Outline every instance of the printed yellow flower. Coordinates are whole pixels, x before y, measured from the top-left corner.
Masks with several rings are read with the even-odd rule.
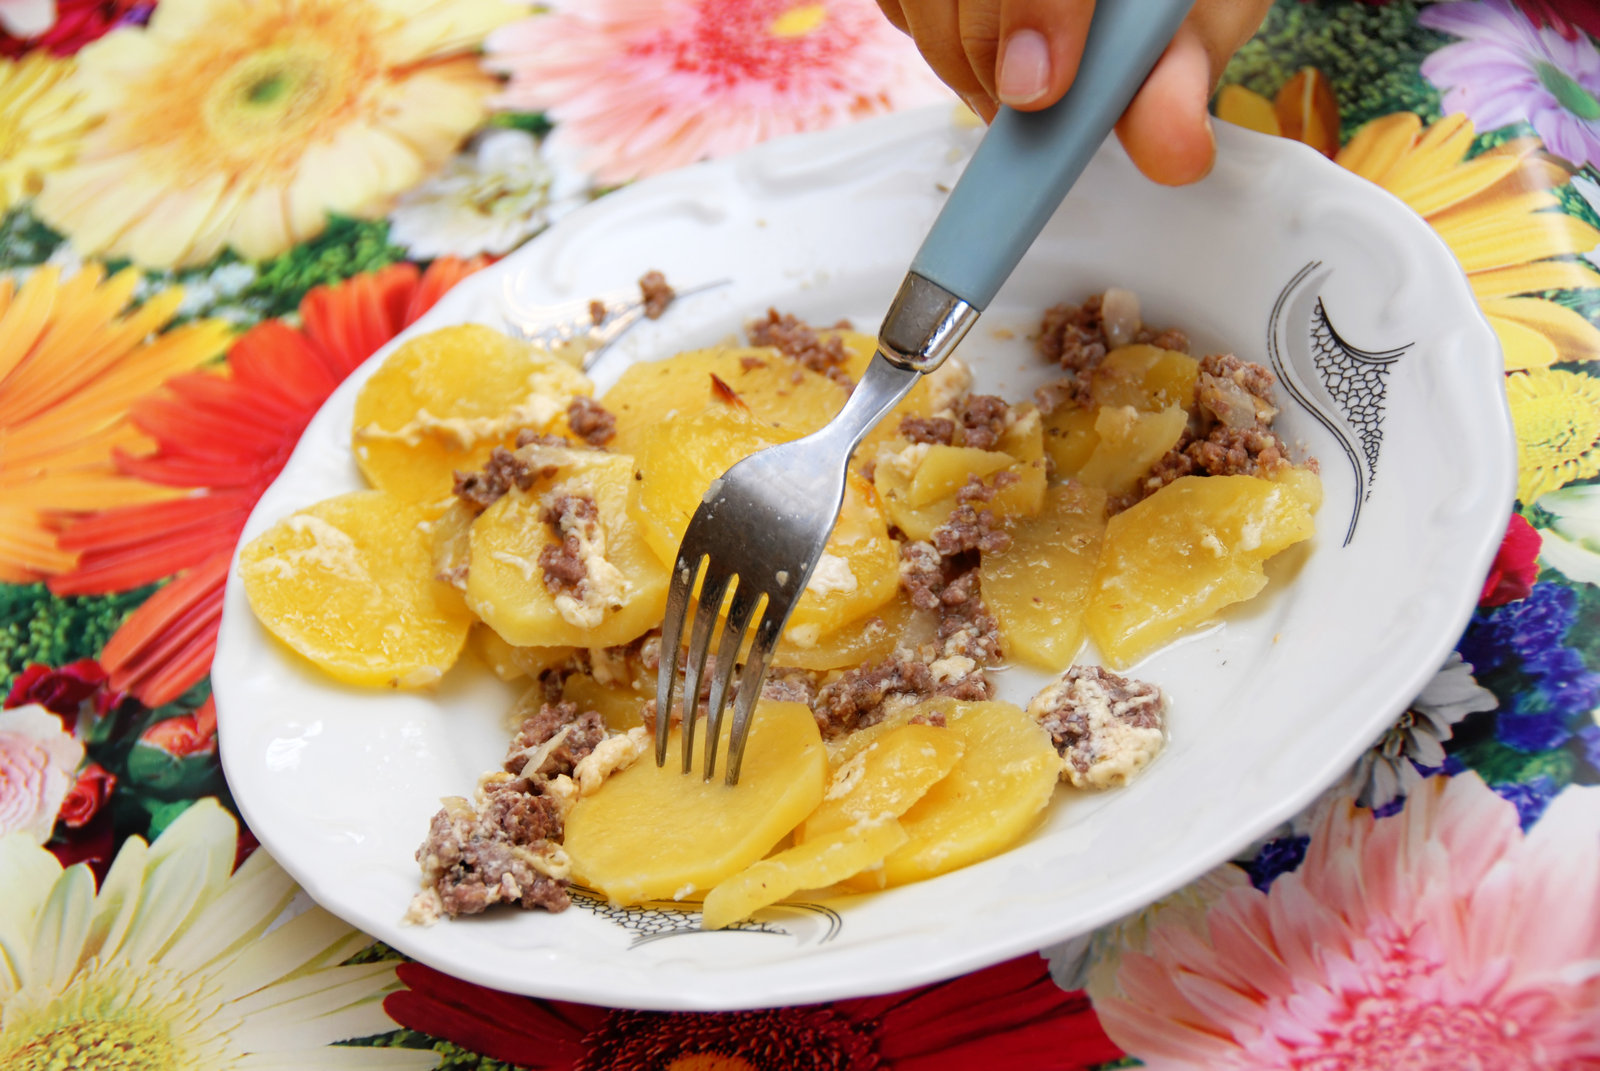
[[[115,450],[146,455],[154,445],[129,422],[130,406],[174,375],[199,367],[224,352],[231,330],[223,321],[199,320],[156,335],[173,317],[183,297],[181,288],[168,289],[132,311],[127,308],[139,275],[131,268],[106,281],[99,265],[89,265],[64,282],[55,266],[37,269],[19,289],[11,279],[0,279],[0,582],[27,583],[72,567],[78,555],[59,548],[50,520],[52,512],[97,509],[155,501],[183,492],[120,475],[112,461]]]
[[[1520,501],[1533,504],[1540,496],[1572,482],[1600,475],[1600,381],[1587,375],[1554,369],[1538,369],[1507,377],[1508,398],[1518,440]]]
[[[69,84],[72,66],[69,61],[58,60],[43,52],[34,52],[17,61],[0,60],[0,213],[6,212],[21,201],[38,193],[45,173],[62,168],[72,160],[90,120],[79,100],[79,95]]]
[[[228,245],[247,259],[270,257],[322,231],[328,212],[372,216],[446,160],[486,114],[484,101],[496,84],[468,53],[491,30],[527,10],[505,0],[162,0],[147,26],[118,29],[78,53],[79,83],[98,126],[88,134],[76,166],[48,176],[36,210],[84,255],[125,256],[145,266],[166,267],[204,263]]]
[[[98,892],[85,864],[62,869],[55,857],[20,834],[0,839],[0,872],[7,876],[0,918],[7,954],[0,961],[0,1065],[11,1071],[88,1067],[108,1071],[287,1071],[291,1069],[397,1071],[434,1067],[438,1057],[430,1051],[335,1046],[335,1042],[394,1030],[381,998],[397,986],[392,964],[339,965],[371,940],[316,907],[268,931],[295,895],[294,882],[261,850],[232,873],[237,824],[212,798],[193,804],[149,847],[137,836],[124,843]]]
[[[1600,330],[1579,314],[1549,300],[1528,295],[1547,290],[1600,287],[1600,272],[1577,256],[1600,245],[1600,231],[1561,210],[1552,189],[1569,181],[1571,173],[1542,153],[1537,138],[1518,138],[1466,160],[1475,133],[1464,115],[1451,115],[1424,129],[1418,115],[1399,112],[1367,123],[1348,141],[1335,158],[1338,163],[1389,190],[1424,217],[1452,249],[1466,273],[1481,306],[1500,339],[1508,371],[1543,368],[1555,363],[1600,360]]]

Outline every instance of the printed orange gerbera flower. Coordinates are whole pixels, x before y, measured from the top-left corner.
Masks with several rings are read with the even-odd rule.
[[[1542,291],[1600,286],[1600,272],[1578,256],[1600,245],[1600,231],[1561,210],[1552,189],[1569,181],[1571,173],[1541,152],[1537,138],[1516,139],[1467,159],[1475,128],[1464,115],[1451,115],[1424,129],[1418,115],[1399,112],[1365,124],[1338,153],[1335,161],[1397,195],[1427,220],[1456,254],[1490,323],[1500,338],[1508,371],[1545,367],[1557,363],[1600,359],[1600,330],[1577,312],[1534,294]]]
[[[334,388],[367,357],[429,309],[446,290],[483,263],[439,259],[424,274],[413,264],[399,264],[309,292],[300,306],[301,329],[277,320],[262,323],[238,339],[229,353],[227,369],[195,372],[171,380],[163,391],[138,403],[132,421],[156,443],[147,454],[119,453],[118,468],[152,488],[192,488],[183,497],[100,511],[70,519],[60,536],[60,545],[79,557],[76,569],[49,582],[56,595],[119,591],[178,574],[126,620],[99,656],[116,689],[129,691],[151,708],[172,701],[201,679],[211,664],[230,555],[252,507],[286,462],[303,429]]]
[[[129,477],[114,465],[114,451],[136,458],[154,445],[127,419],[132,405],[171,377],[194,369],[224,352],[231,329],[219,320],[201,320],[160,333],[173,317],[183,297],[181,288],[170,289],[134,309],[128,309],[139,275],[130,269],[107,280],[100,266],[90,264],[65,282],[55,266],[38,268],[19,288],[12,279],[0,279],[0,581],[25,584],[74,567],[78,554],[60,545],[48,517],[56,511],[125,506],[174,498],[180,491]]]
[[[496,84],[468,53],[488,32],[526,10],[506,0],[162,0],[147,26],[120,28],[79,52],[77,85],[98,125],[87,137],[76,165],[47,177],[35,209],[84,255],[124,256],[156,268],[204,263],[228,245],[247,259],[273,256],[321,231],[328,213],[375,214],[445,160],[485,115],[485,100]]]

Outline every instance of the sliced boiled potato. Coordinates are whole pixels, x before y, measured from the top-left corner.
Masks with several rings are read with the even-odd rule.
[[[623,905],[658,899],[680,899],[713,887],[763,857],[820,803],[828,776],[826,757],[814,718],[805,704],[761,701],[755,709],[737,786],[727,786],[722,779],[728,748],[724,738],[713,780],[684,775],[679,764],[680,740],[676,729],[668,740],[668,764],[657,768],[651,754],[608,779],[595,794],[578,800],[567,818],[564,842],[576,880],[605,894],[612,902]],[[696,762],[704,760],[704,719],[697,726]]]
[[[1058,478],[1074,477],[1092,456],[1100,439],[1095,429],[1097,413],[1093,408],[1063,406],[1044,418],[1044,448],[1051,458]]]
[[[931,454],[935,447],[902,446],[898,449],[891,448],[880,454],[874,477],[875,485],[886,519],[913,540],[928,540],[935,529],[944,524],[959,504],[955,493],[918,505],[912,503],[912,485],[923,458],[949,456]],[[1042,508],[1047,481],[1044,461],[1042,457],[1031,461],[1016,461],[983,477],[982,482],[997,489],[992,499],[976,504],[976,508],[991,512],[998,517],[1032,516]],[[998,480],[1003,473],[1016,479]],[[967,483],[964,476],[957,487]]]
[[[713,377],[725,384],[741,406],[762,422],[796,437],[820,428],[839,411],[848,395],[842,385],[765,347],[720,347],[686,352],[664,360],[634,364],[625,370],[603,399],[603,403],[617,418],[616,436],[608,446],[619,452],[638,454],[646,437],[659,425],[684,418],[728,401],[713,384]]]
[[[1196,384],[1199,374],[1199,362],[1187,354],[1146,344],[1131,344],[1111,350],[1094,369],[1090,381],[1090,394],[1093,406],[1114,407],[1129,405],[1144,411],[1157,411],[1174,406],[1186,409],[1194,408]]]
[[[1021,709],[1004,702],[965,703],[947,699],[932,699],[918,708],[922,713],[943,713],[947,731],[961,737],[965,749],[952,771],[931,788],[898,819],[910,839],[886,858],[881,866],[845,881],[849,887],[867,890],[922,880],[993,856],[1012,846],[1034,826],[1051,797],[1059,776],[1061,760],[1044,729]]]
[[[618,683],[602,684],[589,674],[569,675],[562,683],[562,700],[576,703],[580,709],[598,711],[610,730],[623,732],[643,724],[643,705],[649,699],[654,698],[654,692],[644,693]]]
[[[526,492],[515,488],[490,506],[472,526],[470,567],[466,592],[468,605],[507,642],[520,647],[602,647],[626,644],[662,622],[669,575],[628,518],[626,504],[634,466],[631,457],[596,452],[577,456],[550,476],[541,477]],[[598,516],[595,538],[587,549],[588,586],[582,599],[547,588],[540,560],[545,548],[561,541],[545,516],[551,502],[563,494],[585,495],[595,500]]]
[[[1227,606],[1255,596],[1267,583],[1263,563],[1275,553],[1314,534],[1313,515],[1321,500],[1320,480],[1307,470],[1289,469],[1274,480],[1245,475],[1182,477],[1112,518],[1108,524],[1085,619],[1090,634],[1108,664],[1122,669],[1183,632],[1205,623]]]
[[[1098,412],[1094,427],[1098,439],[1092,453],[1075,475],[1086,486],[1102,488],[1115,495],[1130,492],[1152,465],[1178,444],[1188,422],[1187,412],[1177,405],[1153,412],[1140,410],[1130,406],[1103,406]]]
[[[722,405],[650,429],[642,435],[628,507],[640,533],[664,565],[674,564],[680,543],[694,513],[713,484],[731,465],[762,448],[789,440],[790,435],[735,406]],[[814,646],[826,635],[890,602],[898,588],[899,547],[889,535],[873,486],[854,474],[849,477],[839,518],[803,594],[797,602],[788,627],[790,639],[802,646]]]
[[[963,736],[930,724],[905,724],[887,733],[836,769],[823,802],[796,831],[796,842],[810,842],[813,838],[833,834],[859,824],[902,815],[926,793],[930,787],[950,773],[966,748]]]
[[[1048,489],[1044,508],[1037,517],[1016,520],[1008,529],[1013,541],[1007,549],[982,555],[980,581],[985,605],[998,621],[1005,651],[1014,658],[1040,668],[1060,671],[1071,664],[1085,637],[1084,615],[1093,586],[1105,525],[1106,492],[1069,482]]]
[[[1017,459],[1006,453],[938,444],[930,444],[906,490],[905,501],[911,507],[923,506],[935,501],[952,497],[974,476],[982,478],[1013,465]]]
[[[930,615],[920,614],[902,594],[863,616],[838,627],[809,645],[800,642],[792,635],[786,636],[773,652],[772,664],[781,667],[795,667],[818,671],[847,668],[876,661],[888,655],[904,637],[906,642],[931,638],[936,627]],[[808,639],[809,635],[803,632],[799,639]]]
[[[459,604],[459,594],[433,579],[431,542],[426,512],[415,503],[383,491],[363,491],[328,499],[282,520],[242,549],[238,567],[252,610],[268,630],[339,681],[368,686],[413,687],[434,683],[458,659],[473,619]]]
[[[907,835],[896,821],[889,818],[840,829],[777,853],[720,882],[706,895],[702,910],[702,929],[716,930],[742,920],[800,890],[821,888],[838,883],[882,861],[886,856],[906,843]]]
[[[512,446],[519,430],[544,432],[558,426],[573,397],[593,393],[589,378],[560,360],[493,329],[475,324],[450,326],[409,340],[390,354],[357,395],[353,428],[353,447],[358,466],[372,485],[418,501],[435,501],[450,493],[453,472],[481,468],[495,446]]]

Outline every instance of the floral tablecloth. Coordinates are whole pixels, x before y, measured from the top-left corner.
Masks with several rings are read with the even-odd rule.
[[[567,210],[629,181],[766,138],[947,98],[869,0],[158,0],[0,0],[0,696],[0,1067],[44,1068],[671,1068],[677,1071],[894,1067],[1580,1068],[1600,1066],[1600,479],[1600,11],[1590,0],[1282,0],[1230,66],[1214,107],[1223,118],[1305,141],[1410,203],[1451,245],[1501,340],[1519,445],[1520,501],[1459,652],[1345,779],[1293,824],[1160,904],[1093,935],[945,983],[891,996],[728,1015],[622,1012],[492,993],[406,961],[308,903],[238,821],[219,766],[208,679],[228,558],[244,520],[320,404],[343,377],[463,277],[528,240]]]

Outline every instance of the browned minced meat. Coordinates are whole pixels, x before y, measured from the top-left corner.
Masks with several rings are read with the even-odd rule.
[[[739,361],[740,369],[747,372],[767,367],[768,362],[759,357],[747,355],[741,357]]]
[[[979,572],[974,568],[952,580],[940,594],[941,612],[937,634],[944,656],[960,655],[970,658],[980,665],[990,665],[999,662],[1002,656],[998,622],[987,610],[978,592]],[[986,678],[983,689],[987,692]]]
[[[567,530],[579,524],[591,528],[599,514],[593,498],[583,495],[562,494],[551,500],[541,518],[558,535],[558,541],[544,546],[538,561],[546,588],[553,594],[568,593],[578,598],[583,598],[587,577],[587,566],[581,554],[581,544],[575,533]]]
[[[638,281],[644,303],[644,312],[647,318],[654,320],[660,318],[676,297],[675,291],[666,281],[661,272],[653,270],[643,275]]]
[[[958,504],[986,503],[992,501],[1000,490],[1019,482],[1021,478],[1017,473],[1009,470],[1001,470],[987,480],[975,474],[970,475],[965,484],[957,490],[955,497]]]
[[[1201,361],[1196,395],[1199,431],[1187,431],[1174,448],[1157,461],[1132,490],[1108,501],[1108,512],[1119,512],[1175,480],[1188,475],[1242,475],[1270,476],[1292,464],[1285,445],[1269,426],[1276,409],[1273,402],[1274,375],[1263,366],[1226,354],[1208,356]],[[1307,465],[1315,470],[1314,460]]]
[[[532,446],[558,447],[571,448],[576,445],[570,440],[558,435],[538,432],[531,429],[524,429],[518,432],[515,442],[516,447],[520,448]]]
[[[816,675],[809,671],[796,667],[774,667],[769,669],[763,681],[760,694],[763,700],[804,703],[809,705],[817,696],[818,686]]]
[[[901,561],[899,569],[900,582],[914,607],[924,610],[936,610],[940,605],[940,595],[945,584],[943,558],[931,542],[924,541],[913,541],[902,544],[900,551]]]
[[[480,913],[492,904],[502,902],[559,912],[570,906],[565,882],[542,875],[512,849],[540,850],[563,835],[561,812],[556,801],[535,792],[529,783],[520,779],[489,788],[490,800],[484,811],[476,816],[443,808],[433,816],[427,836],[415,855],[427,872],[439,874],[434,884],[445,911],[452,916]]]
[[[604,302],[597,300],[591,300],[588,307],[589,314],[592,322],[595,326],[601,325],[606,319],[608,315],[608,309]]]
[[[456,496],[478,510],[486,509],[514,487],[526,491],[537,478],[554,473],[554,466],[535,465],[527,458],[497,445],[492,451],[483,470],[472,472],[455,471],[453,491]]]
[[[535,714],[524,720],[511,741],[505,766],[508,772],[526,779],[551,778],[564,774],[570,775],[577,764],[605,739],[606,731],[604,720],[597,711],[581,710],[575,702],[544,703]],[[526,770],[527,753],[545,743],[567,726],[571,726],[571,730],[562,742],[550,754],[538,770]]]
[[[1048,307],[1043,315],[1037,346],[1039,354],[1045,359],[1073,371],[1084,371],[1096,365],[1107,351],[1101,316],[1101,295],[1091,295],[1080,307],[1064,303]]]
[[[1042,416],[1049,416],[1058,409],[1076,406],[1087,406],[1090,402],[1090,377],[1071,373],[1038,387],[1034,393],[1035,404]]]
[[[1101,315],[1102,295],[1091,295],[1080,307],[1064,303],[1048,308],[1042,319],[1037,348],[1043,358],[1073,372],[1084,372],[1100,362],[1109,348]],[[1158,331],[1142,325],[1133,336],[1133,341],[1188,353],[1191,347],[1187,335],[1177,330]]]
[[[901,419],[898,430],[901,437],[912,443],[949,445],[953,444],[956,430],[955,422],[947,418],[936,417],[928,418],[913,416],[908,416]]]
[[[970,395],[962,401],[959,415],[961,421],[959,445],[985,450],[995,449],[1006,430],[1010,409],[1004,399],[991,395]]]
[[[939,728],[947,728],[947,720],[945,714],[939,711],[920,712],[908,720],[908,724],[927,725]]]
[[[746,326],[747,334],[752,345],[773,347],[810,370],[825,374],[843,374],[840,370],[847,360],[847,354],[841,338],[834,336],[824,339],[811,327],[790,314],[780,314],[770,307],[765,319],[752,321]]]
[[[813,703],[813,714],[824,737],[834,738],[871,725],[882,719],[885,699],[897,695],[920,699],[934,693],[933,676],[926,663],[915,659],[896,656],[880,662],[853,668],[820,689]]]
[[[586,396],[575,396],[569,405],[566,414],[568,425],[573,432],[595,447],[601,447],[615,436],[616,417],[598,402]]]
[[[1097,666],[1073,666],[1060,679],[1065,686],[1055,705],[1040,713],[1040,724],[1049,734],[1057,750],[1081,772],[1089,768],[1095,748],[1086,707],[1098,700],[1103,700],[1116,718],[1135,728],[1163,728],[1165,705],[1161,690],[1157,685],[1120,676]]]
[[[970,502],[959,504],[950,514],[947,520],[931,533],[931,542],[942,556],[949,557],[968,551],[999,552],[1009,548],[1011,541],[1010,535],[998,526],[999,522],[992,511],[977,509]]]

